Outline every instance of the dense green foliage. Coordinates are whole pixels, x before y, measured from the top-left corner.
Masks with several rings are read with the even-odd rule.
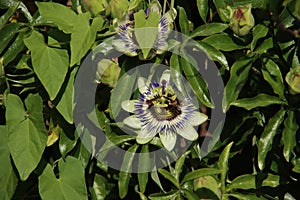
[[[122,0],[104,0],[34,1],[0,0],[0,161],[0,199],[143,199],[246,199],[300,199],[300,128],[300,48],[300,0],[187,0],[166,1]],[[149,170],[149,159],[140,156],[139,169],[142,173],[130,173],[135,153],[145,153],[164,147],[158,136],[146,144],[137,143],[134,135],[127,135],[119,126],[127,128],[122,122],[117,124],[113,117],[121,111],[121,103],[130,99],[132,91],[136,87],[140,74],[136,71],[129,73],[135,66],[152,63],[150,71],[156,69],[154,64],[162,63],[185,77],[193,93],[208,116],[217,106],[221,106],[226,118],[220,137],[214,138],[216,143],[211,151],[203,158],[199,156],[204,136],[210,137],[204,125],[199,127],[199,138],[179,157],[175,151],[169,154],[177,159],[173,164],[163,159],[167,167]],[[145,48],[138,52],[126,52],[118,58],[102,60],[99,65],[105,68],[97,76],[97,88],[95,100],[96,116],[101,129],[114,145],[106,142],[101,147],[98,155],[96,144],[84,145],[76,130],[74,112],[74,82],[78,71],[89,54],[109,54],[113,46],[121,51],[120,42],[110,46],[98,45],[118,33],[118,25],[133,11],[135,24],[139,28],[155,27],[159,23],[160,13],[165,14],[169,22],[169,28],[186,35],[188,39],[180,43],[172,42],[162,51]],[[222,105],[215,105],[211,98],[207,83],[191,65],[197,62],[190,53],[202,50],[215,62],[225,86]],[[100,160],[113,151],[116,146],[126,150],[120,172]],[[150,34],[141,29],[135,34],[137,43],[143,44],[145,35],[156,35],[155,31]],[[171,75],[179,89],[183,86],[182,79],[176,73]],[[156,38],[150,36],[144,45],[153,45]],[[146,16],[145,11],[152,5],[153,10],[159,9]],[[122,84],[116,85],[121,78]]]

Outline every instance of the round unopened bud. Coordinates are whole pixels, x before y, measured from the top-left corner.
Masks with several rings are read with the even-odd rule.
[[[253,27],[255,22],[254,23],[254,18],[251,12],[252,5],[250,4],[249,4],[245,6],[237,6],[236,8],[232,8],[228,6],[227,9],[229,10],[230,14],[230,19],[229,26],[233,31],[236,34],[240,36],[244,36],[248,34]]]
[[[289,90],[291,94],[299,94],[300,92],[300,65],[298,65],[298,66],[290,70],[286,76],[285,79],[289,86]]]

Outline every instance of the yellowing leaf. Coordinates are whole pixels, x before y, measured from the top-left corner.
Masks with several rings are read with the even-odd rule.
[[[59,127],[58,125],[51,130],[49,135],[48,136],[47,142],[47,146],[50,146],[54,144],[58,139],[60,134],[59,131]]]

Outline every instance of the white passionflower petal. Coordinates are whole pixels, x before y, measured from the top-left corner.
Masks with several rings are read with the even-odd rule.
[[[162,75],[160,81],[161,83],[164,79],[166,82],[169,82],[171,77],[171,71],[169,70],[165,70]]]
[[[141,144],[145,144],[151,141],[153,138],[157,133],[155,132],[148,132],[147,128],[142,128],[140,132],[137,136],[136,139],[137,143]]]
[[[176,134],[172,132],[163,132],[159,133],[160,138],[162,143],[164,146],[168,151],[172,151],[175,146],[177,137],[176,138]]]
[[[140,120],[140,119],[137,118],[136,115],[131,115],[133,116],[130,116],[126,118],[125,118],[123,122],[127,125],[133,128],[140,129],[142,128],[142,124]]]
[[[194,111],[189,120],[189,123],[193,126],[197,126],[205,122],[206,120],[207,122],[208,116],[204,114],[197,111]]]
[[[134,105],[139,101],[137,100],[126,100],[122,102],[121,105],[122,109],[123,109],[128,112],[133,113],[135,109]]]
[[[198,134],[195,129],[191,126],[188,125],[186,126],[182,129],[177,129],[177,133],[186,139],[192,141],[196,140],[198,138]]]
[[[148,83],[147,85],[147,79],[143,78],[144,77],[139,77],[138,80],[138,82],[137,82],[140,93],[142,94],[147,91],[147,87]]]

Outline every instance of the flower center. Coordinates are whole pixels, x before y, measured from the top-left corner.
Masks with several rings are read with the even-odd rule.
[[[170,86],[166,86],[165,82],[161,82],[163,83],[159,87],[153,88],[152,93],[153,94],[146,99],[146,103],[148,106],[148,108],[153,117],[160,121],[164,120],[168,120],[169,121],[175,118],[179,115],[181,114],[180,104],[178,99],[172,88]]]

